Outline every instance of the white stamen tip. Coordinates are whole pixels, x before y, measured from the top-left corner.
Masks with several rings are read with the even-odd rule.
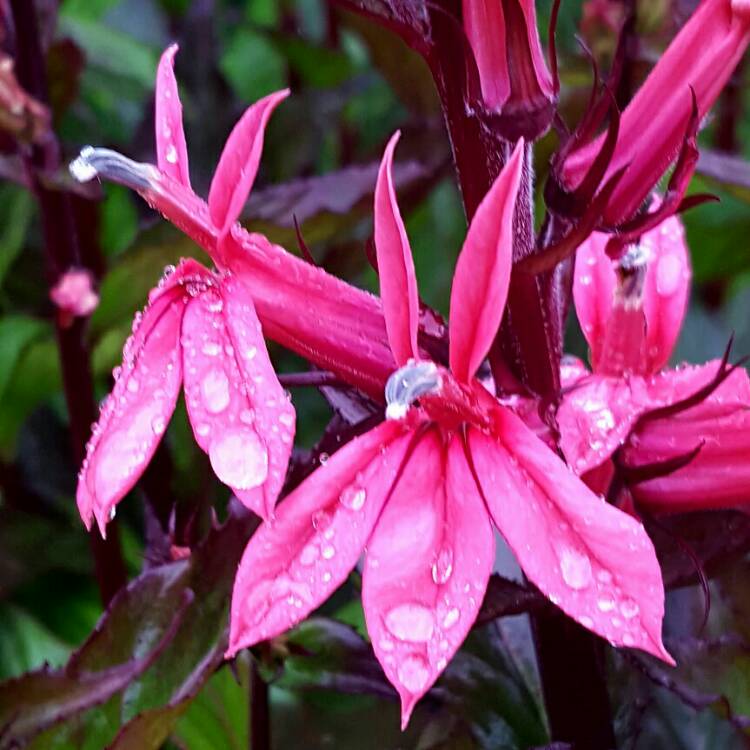
[[[432,362],[409,360],[407,364],[395,371],[389,378],[385,386],[386,412],[386,418],[396,420],[404,419],[412,403],[423,395],[439,391],[441,384],[441,379],[437,366]]]

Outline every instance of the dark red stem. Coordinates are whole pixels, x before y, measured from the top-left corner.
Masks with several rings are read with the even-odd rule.
[[[47,280],[51,288],[59,276],[72,266],[84,266],[78,242],[78,234],[71,196],[64,192],[50,189],[41,182],[40,174],[53,172],[60,167],[59,145],[51,131],[45,143],[28,148],[25,158],[39,206],[43,232]],[[85,339],[85,320],[77,319],[67,328],[56,318],[56,334],[61,365],[64,392],[69,415],[72,450],[77,466],[82,463],[91,426],[97,416],[89,351]],[[20,83],[33,96],[44,103],[48,101],[45,61],[40,41],[35,4],[27,0],[10,0],[15,31],[16,70]],[[108,527],[108,539],[103,541],[97,532],[92,532],[89,537],[102,602],[106,605],[127,580],[116,524],[110,523]]]
[[[249,714],[250,727],[249,750],[270,750],[271,746],[270,731],[269,696],[269,686],[259,673],[257,662],[251,658],[250,673],[250,699]]]

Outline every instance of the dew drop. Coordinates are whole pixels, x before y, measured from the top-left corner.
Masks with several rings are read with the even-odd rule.
[[[204,437],[208,435],[210,431],[210,425],[206,423],[200,423],[196,428],[196,432],[200,437]]]
[[[300,555],[300,564],[304,566],[309,566],[313,564],[318,557],[319,553],[318,548],[313,544],[308,544],[303,549]]]
[[[132,393],[138,392],[140,386],[139,381],[134,378],[129,378],[127,385],[127,390]]]
[[[203,402],[207,411],[214,414],[220,413],[229,405],[230,399],[229,381],[223,370],[217,369],[212,369],[205,376],[201,384],[201,390]]]
[[[331,544],[324,546],[321,552],[322,557],[326,560],[332,559],[335,555],[335,549]]]
[[[411,692],[416,693],[422,691],[426,685],[429,678],[429,670],[428,665],[424,658],[415,654],[407,657],[400,665],[398,669],[398,678],[404,687]]]
[[[221,351],[221,346],[217,342],[208,340],[204,343],[201,350],[204,355],[212,357],[218,356]]]
[[[366,498],[366,491],[364,488],[354,485],[350,485],[343,490],[339,498],[342,505],[350,510],[357,511],[361,510],[364,505]]]
[[[629,647],[633,646],[635,642],[633,636],[629,633],[624,633],[623,636],[623,644],[628,647]]]
[[[178,160],[178,155],[177,150],[174,144],[170,144],[167,149],[166,154],[166,160],[171,164],[176,164]]]
[[[676,291],[679,285],[682,273],[682,265],[678,256],[672,254],[663,256],[658,260],[656,271],[656,290],[659,295],[667,297],[673,295]]]
[[[209,447],[209,458],[213,469],[219,479],[231,487],[242,490],[247,490],[261,485],[266,479],[268,471],[268,453],[254,431],[243,428],[231,428],[224,431],[212,441]]]
[[[622,602],[620,606],[620,612],[624,618],[629,619],[636,617],[639,613],[639,605],[634,601],[629,599]]]
[[[589,629],[593,627],[594,623],[592,619],[588,616],[584,615],[579,618],[580,624],[584,627]]]
[[[252,424],[255,419],[255,412],[251,409],[244,409],[240,412],[239,417],[240,421],[246,424]]]
[[[324,510],[319,510],[312,515],[311,520],[313,527],[320,532],[329,526],[332,520],[332,515]]]
[[[279,423],[286,427],[291,427],[294,422],[294,418],[293,415],[287,412],[285,412],[280,415],[278,419]]]
[[[152,432],[156,435],[160,435],[164,433],[165,429],[165,419],[161,416],[155,416],[151,423]]]
[[[615,609],[616,603],[614,600],[608,597],[603,597],[597,601],[597,606],[600,611],[605,613],[610,612]]]
[[[244,355],[246,359],[250,360],[254,359],[257,354],[257,347],[251,346],[245,350]]]
[[[384,651],[389,652],[394,650],[394,644],[390,639],[386,637],[382,637],[379,642],[379,646],[380,650]]]
[[[458,621],[460,617],[460,611],[457,607],[453,607],[447,612],[443,618],[442,623],[442,627],[447,630],[454,626]]]
[[[428,641],[432,635],[434,628],[434,618],[432,612],[422,605],[414,603],[405,603],[395,607],[388,612],[385,618],[386,627],[394,636],[403,641],[419,643]]]
[[[571,548],[565,547],[560,555],[560,566],[563,579],[568,586],[575,590],[585,589],[591,583],[592,575],[592,569],[590,560],[587,556]]]
[[[453,569],[453,554],[452,549],[445,547],[441,549],[432,565],[432,578],[435,583],[439,585],[445,584],[451,576]]]
[[[325,466],[328,462],[330,457],[327,453],[324,452],[319,455],[318,461],[321,466]]]

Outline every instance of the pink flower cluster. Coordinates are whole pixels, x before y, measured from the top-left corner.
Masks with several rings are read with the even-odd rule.
[[[665,595],[654,548],[633,508],[666,511],[732,505],[749,500],[750,384],[744,371],[726,372],[725,363],[666,369],[686,308],[691,272],[679,219],[669,218],[613,260],[606,253],[608,236],[595,233],[577,250],[574,290],[576,310],[591,349],[591,373],[579,362],[564,361],[557,419],[562,457],[523,420],[535,410],[523,398],[492,394],[475,378],[500,326],[511,281],[514,213],[526,152],[522,138],[471,220],[452,282],[448,362],[435,361],[419,344],[420,307],[411,251],[396,197],[391,167],[398,134],[387,145],[375,186],[374,223],[381,298],[360,292],[236,223],[258,169],[267,119],[288,92],[272,94],[249,108],[228,139],[205,202],[192,191],[171,47],[162,58],[157,76],[156,119],[157,166],[137,164],[104,149],[85,149],[71,169],[82,180],[100,174],[129,184],[208,252],[216,268],[185,260],[165,274],[134,323],[112,393],[104,404],[79,478],[77,504],[87,527],[95,518],[103,534],[116,506],[144,471],[167,427],[182,387],[195,440],[208,455],[216,476],[265,521],[249,543],[235,578],[228,655],[285,632],[314,610],[340,586],[364,555],[362,598],[369,637],[383,670],[401,696],[403,724],[460,646],[476,619],[494,562],[496,528],[510,547],[529,581],[577,622],[617,646],[639,648],[672,663],[660,639]],[[613,219],[627,218],[651,189],[677,150],[689,112],[688,80],[705,114],[749,39],[746,2],[705,0],[624,115],[611,170],[626,161],[631,165],[609,205]],[[384,422],[348,443],[274,508],[282,489],[294,436],[295,412],[270,363],[263,336],[273,339],[386,404]],[[557,93],[540,48],[532,2],[509,0],[498,3],[464,1],[464,17],[488,106],[500,109],[531,95],[551,100]],[[573,184],[599,149],[595,142],[573,153],[562,174]],[[665,466],[611,493],[617,472]],[[506,64],[509,51],[528,45],[525,69]],[[702,32],[709,46],[689,64],[690,43]],[[506,18],[521,18],[526,25],[505,37]]]

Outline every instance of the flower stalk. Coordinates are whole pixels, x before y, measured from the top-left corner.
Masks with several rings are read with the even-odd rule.
[[[44,143],[32,145],[25,156],[41,215],[48,282],[51,290],[61,275],[70,268],[83,266],[77,238],[78,232],[70,194],[45,187],[38,177],[39,173],[55,171],[60,165],[59,146],[51,130]],[[91,424],[97,419],[90,356],[85,339],[86,319],[77,316],[68,326],[56,315],[55,326],[65,397],[69,416],[73,457],[78,465],[82,462]],[[20,83],[39,101],[46,102],[48,98],[44,59],[41,48],[35,6],[25,0],[11,0],[10,4],[15,28],[16,62]],[[106,542],[96,533],[88,534],[102,603],[106,605],[127,580],[116,525],[112,525]]]

